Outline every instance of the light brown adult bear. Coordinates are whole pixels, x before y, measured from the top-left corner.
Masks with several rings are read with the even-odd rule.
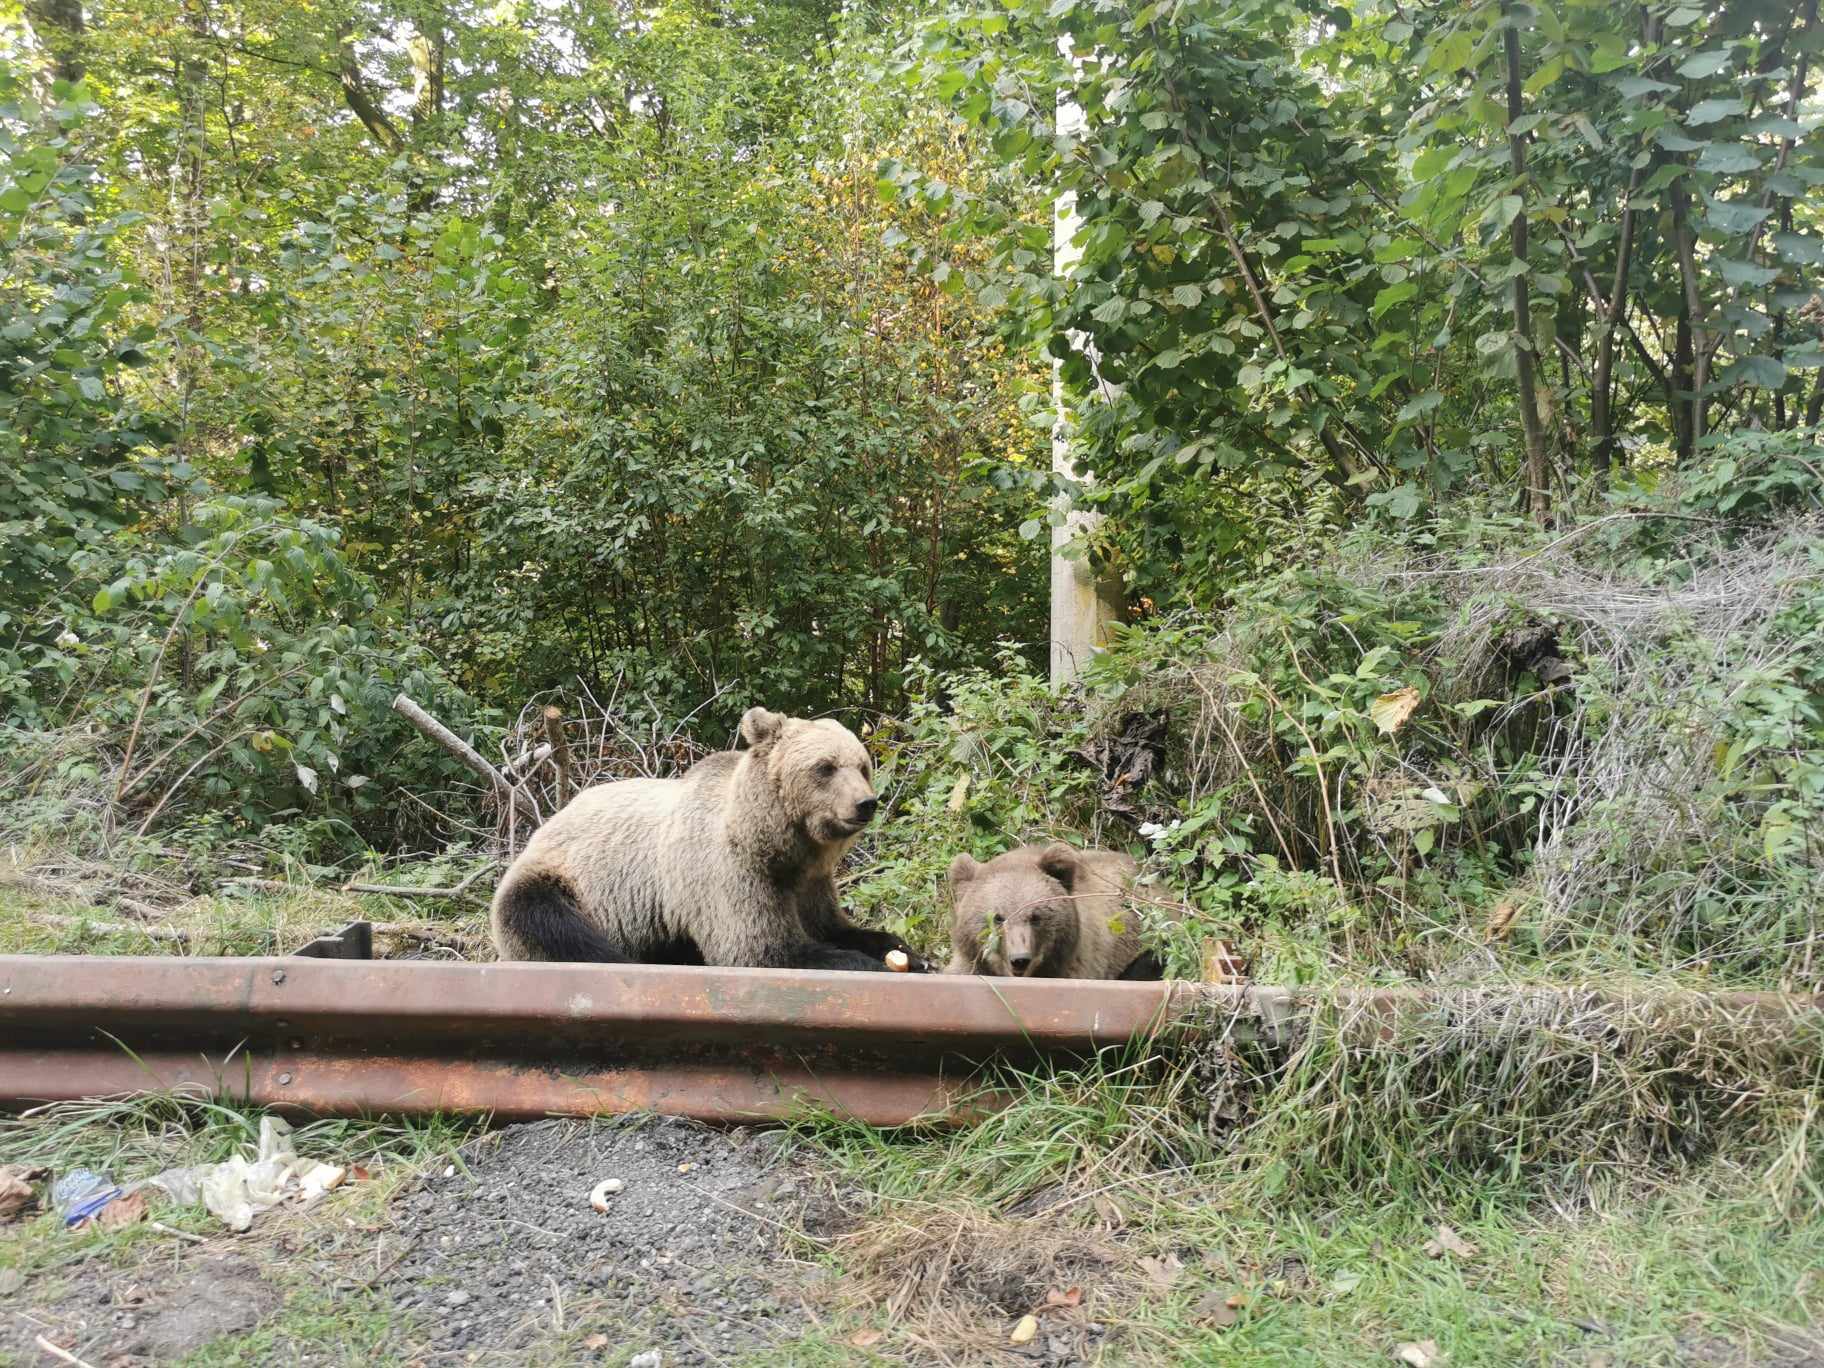
[[[1137,863],[1125,853],[1078,849],[1059,843],[1018,847],[983,863],[960,853],[948,869],[953,898],[952,957],[944,973],[1082,979],[1158,979],[1164,975],[1157,958],[1143,949],[1123,896],[1136,877]]]
[[[870,756],[855,736],[836,721],[792,719],[755,706],[743,716],[739,730],[749,749],[709,755],[678,778],[615,781],[584,790],[539,829],[502,879],[492,902],[493,941],[501,959],[669,963],[885,971],[884,954],[905,947],[896,937],[851,926],[840,910],[834,878],[836,866],[877,810]]]

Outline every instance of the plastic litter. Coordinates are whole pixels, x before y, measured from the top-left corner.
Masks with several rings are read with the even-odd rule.
[[[296,1196],[302,1206],[309,1206],[342,1181],[347,1169],[299,1157],[291,1147],[291,1126],[277,1117],[262,1118],[257,1158],[250,1161],[241,1155],[206,1169],[200,1176],[199,1187],[203,1204],[231,1229],[239,1232],[250,1228],[254,1216]]]
[[[90,1218],[110,1202],[122,1195],[123,1191],[109,1176],[84,1168],[77,1168],[69,1171],[53,1183],[51,1193],[53,1207],[63,1219],[66,1227],[73,1227]]]
[[[115,1201],[156,1189],[178,1206],[203,1205],[236,1233],[248,1230],[256,1215],[288,1201],[307,1209],[342,1182],[349,1172],[346,1168],[298,1156],[291,1143],[292,1126],[275,1116],[262,1119],[256,1156],[237,1155],[223,1163],[174,1168],[122,1187],[108,1175],[81,1168],[68,1171],[51,1186],[51,1204],[69,1228],[95,1217]],[[144,1195],[130,1217],[123,1211],[121,1220],[144,1219]]]
[[[148,1187],[159,1189],[177,1206],[194,1206],[202,1201],[201,1185],[203,1178],[216,1166],[210,1164],[170,1169],[129,1187],[129,1192]]]
[[[257,1155],[251,1159],[238,1155],[220,1164],[173,1168],[135,1185],[131,1190],[153,1186],[166,1193],[177,1206],[192,1206],[200,1202],[230,1229],[240,1232],[249,1229],[255,1216],[291,1199],[307,1208],[345,1179],[347,1169],[298,1156],[292,1146],[290,1125],[278,1117],[262,1118]]]

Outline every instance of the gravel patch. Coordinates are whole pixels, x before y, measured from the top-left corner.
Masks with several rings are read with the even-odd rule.
[[[558,1340],[617,1355],[662,1350],[664,1365],[709,1363],[797,1338],[811,1323],[793,1293],[815,1277],[814,1269],[781,1256],[788,1228],[799,1228],[809,1184],[778,1158],[777,1135],[719,1131],[675,1119],[646,1118],[612,1123],[547,1122],[495,1131],[465,1148],[458,1163],[434,1172],[393,1204],[394,1232],[412,1241],[381,1284],[389,1301],[417,1324],[416,1338],[436,1353],[517,1351]],[[611,1178],[621,1187],[601,1195],[606,1212],[594,1210],[590,1195]]]

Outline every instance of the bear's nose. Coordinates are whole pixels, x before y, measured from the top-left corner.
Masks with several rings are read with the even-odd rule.
[[[1012,969],[1016,975],[1025,974],[1032,962],[1029,956],[1012,956],[1009,962]]]
[[[856,813],[858,818],[863,821],[871,820],[878,806],[878,797],[871,796],[856,803]]]

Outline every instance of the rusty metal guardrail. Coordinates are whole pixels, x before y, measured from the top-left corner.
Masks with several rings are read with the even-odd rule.
[[[808,1099],[881,1125],[948,1111],[971,1092],[979,1064],[990,1059],[1030,1062],[1142,1038],[1166,1019],[1171,996],[1167,985],[990,980],[933,976],[628,965],[480,964],[297,958],[0,956],[0,1106],[184,1086],[218,1097],[323,1114],[486,1112],[505,1118],[650,1110],[720,1121],[776,1119]]]
[[[360,959],[361,937],[345,934],[314,943],[307,958],[0,956],[0,1107],[186,1087],[217,1098],[323,1115],[482,1112],[505,1118],[650,1110],[724,1122],[777,1119],[808,1101],[880,1126],[959,1112],[978,1102],[982,1065],[1080,1057],[1190,1021],[1228,1030],[1237,1021],[1282,1037],[1309,1004],[1293,990],[1193,984],[1096,982],[628,965],[434,963]],[[1394,1040],[1401,1015],[1450,1001],[1488,1009],[1543,990],[1385,990],[1338,994],[1363,1041]],[[1735,994],[1683,999],[1776,1025],[1805,1020],[1814,1039],[1824,1011],[1818,998]]]

